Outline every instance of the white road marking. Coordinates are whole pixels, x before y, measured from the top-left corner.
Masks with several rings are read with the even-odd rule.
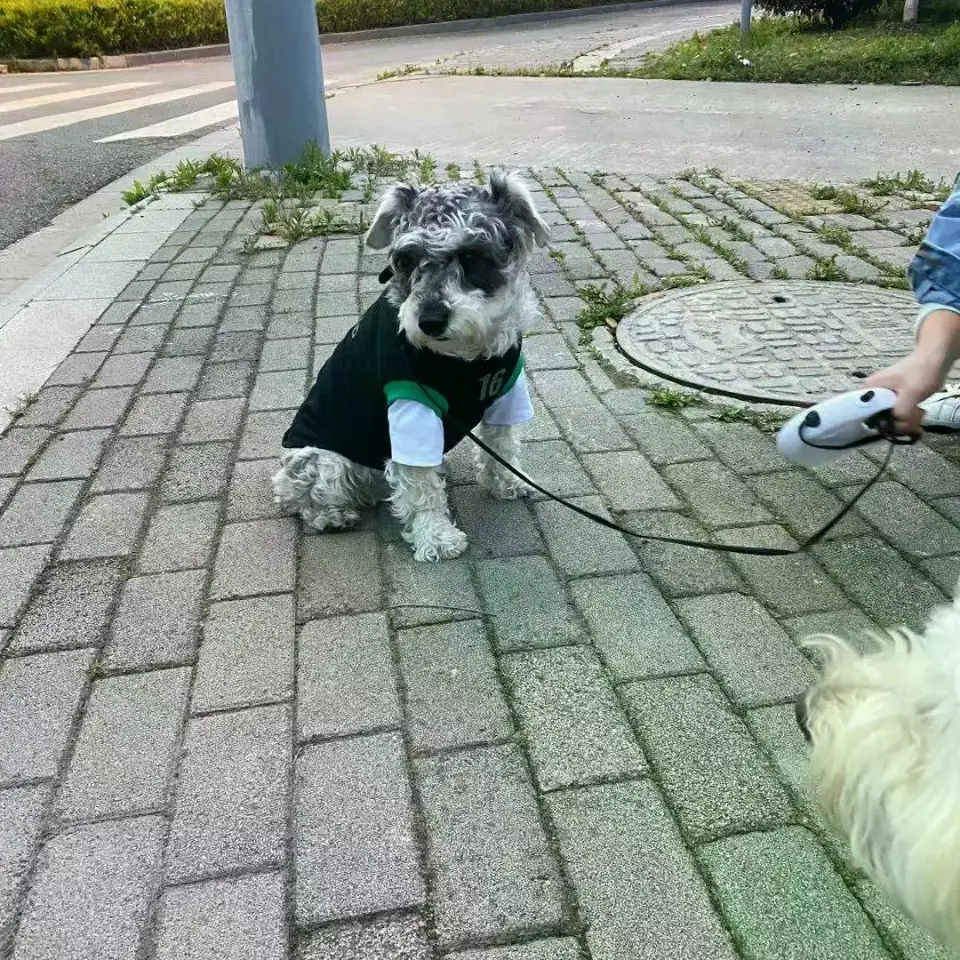
[[[33,91],[52,88],[61,88],[66,85],[62,82],[41,82],[39,83],[31,83],[14,86],[4,86],[0,83],[0,95],[16,93],[27,91]]]
[[[140,139],[167,138],[178,136],[222,122],[238,118],[238,102],[233,100],[204,109],[176,117],[147,126],[123,132],[97,140],[96,143],[108,143],[127,140]]]
[[[33,108],[106,94],[117,93],[133,89],[156,85],[156,82],[140,81],[76,88],[60,92],[15,100],[11,102],[0,103],[0,113],[4,113]]]
[[[205,84],[165,92],[64,113],[39,117],[0,126],[0,142],[22,136],[44,132],[65,126],[157,105],[221,90],[235,86],[232,80]]]

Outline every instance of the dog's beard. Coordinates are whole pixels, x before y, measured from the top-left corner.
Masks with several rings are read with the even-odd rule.
[[[450,311],[450,318],[442,334],[437,337],[426,336],[419,326],[419,301],[415,294],[403,302],[399,309],[400,330],[414,347],[427,349],[437,354],[470,361],[481,357],[488,358],[505,354],[514,346],[527,325],[536,319],[539,309],[527,276],[523,273],[491,296],[478,290],[468,291],[449,286],[443,289],[443,298]]]

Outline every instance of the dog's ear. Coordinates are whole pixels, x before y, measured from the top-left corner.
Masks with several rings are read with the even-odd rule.
[[[530,192],[518,173],[507,173],[502,170],[493,170],[490,175],[490,189],[493,202],[505,209],[508,214],[518,221],[539,246],[544,246],[549,242],[550,228],[537,212]]]
[[[382,199],[366,237],[366,244],[373,249],[383,249],[389,246],[393,239],[394,231],[401,218],[411,207],[417,192],[415,188],[404,184],[400,184],[389,189]]]

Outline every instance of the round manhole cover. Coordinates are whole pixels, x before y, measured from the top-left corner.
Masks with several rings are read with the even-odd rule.
[[[648,302],[620,322],[616,337],[623,351],[639,365],[659,375],[684,384],[748,400],[805,405],[857,387],[864,377],[902,357],[912,349],[917,305],[910,293],[868,286],[814,281],[731,282],[704,285],[673,292]]]

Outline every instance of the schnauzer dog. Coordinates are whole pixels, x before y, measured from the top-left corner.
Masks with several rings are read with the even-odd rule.
[[[835,636],[812,636],[806,643],[823,654],[822,677],[797,703],[797,719],[812,747],[811,768],[819,808],[848,844],[855,864],[881,885],[913,918],[954,950],[960,949],[960,647],[960,598],[934,612],[922,636],[904,629],[866,638],[865,649]]]
[[[539,307],[526,269],[535,244],[545,246],[549,232],[519,175],[495,171],[488,186],[465,183],[429,187],[395,186],[383,198],[365,241],[372,249],[389,249],[390,264],[381,276],[386,290],[332,353],[283,439],[282,467],[273,480],[275,499],[282,507],[297,512],[308,527],[320,531],[349,528],[359,520],[358,509],[387,498],[418,561],[436,561],[460,556],[467,547],[467,538],[451,519],[442,470],[443,456],[479,424],[483,440],[507,462],[516,463],[518,445],[514,428],[533,417],[521,356],[521,333],[538,319]],[[510,499],[526,494],[524,485],[490,456],[478,454],[479,483],[497,498]]]

